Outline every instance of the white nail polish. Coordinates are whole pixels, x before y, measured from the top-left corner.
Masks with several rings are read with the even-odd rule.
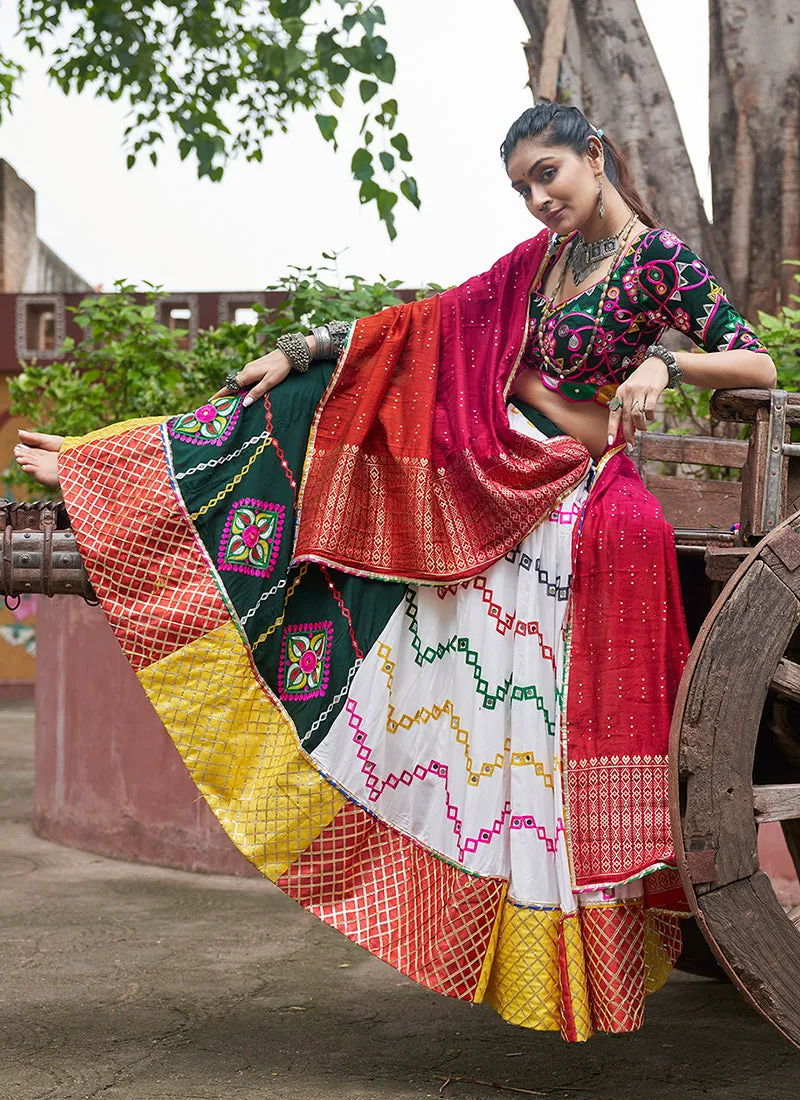
[[[249,395],[243,399],[243,407],[249,407],[253,402],[253,398]]]
[[[609,446],[613,446],[614,442],[614,437],[610,435],[608,437],[608,444]]]

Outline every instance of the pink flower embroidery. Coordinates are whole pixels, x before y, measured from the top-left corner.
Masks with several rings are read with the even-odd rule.
[[[266,577],[271,573],[278,555],[285,512],[283,505],[245,497],[235,503],[228,514],[218,554],[218,565],[220,569],[244,573],[254,576]]]
[[[331,620],[314,623],[284,627],[278,675],[279,696],[285,700],[306,700],[324,695],[328,687],[333,626]]]
[[[193,412],[184,414],[175,418],[169,423],[168,430],[170,436],[181,441],[201,445],[210,444],[220,446],[230,435],[239,417],[242,405],[237,396],[219,398],[200,407]]]

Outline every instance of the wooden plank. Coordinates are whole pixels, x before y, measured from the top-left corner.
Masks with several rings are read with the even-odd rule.
[[[749,424],[756,420],[759,412],[769,411],[772,390],[746,389],[744,390],[716,390],[711,399],[711,412],[713,417],[719,420],[726,420]],[[787,393],[787,411],[790,422],[796,422],[800,416],[800,393]]]
[[[698,899],[701,929],[734,981],[753,1006],[796,1045],[800,1046],[800,935],[778,901],[767,876],[759,871],[750,877],[709,893]]]
[[[753,805],[757,824],[800,818],[800,784],[781,784],[779,785],[753,785]]]
[[[740,519],[742,483],[673,477],[645,476],[646,487],[658,498],[665,518],[673,527],[718,529],[726,532]]]
[[[676,708],[676,722],[680,724],[679,778],[684,785],[683,837],[687,849],[715,851],[715,880],[716,887],[748,877],[757,869],[756,830],[752,798],[752,774],[755,745],[764,702],[777,665],[800,618],[800,603],[763,562],[756,560],[745,571],[697,640],[682,686],[689,679],[683,699]],[[697,887],[698,894],[709,887]]]
[[[764,542],[763,547],[760,551],[760,557],[775,575],[794,593],[800,596],[800,513],[796,513],[793,517],[775,530],[774,535]]]
[[[705,570],[707,577],[711,580],[725,583],[730,579],[742,563],[752,552],[752,548],[738,546],[722,547],[708,546],[705,551]]]
[[[790,458],[788,463],[787,482],[786,515],[789,515],[800,508],[800,459],[794,458]]]
[[[748,455],[748,441],[711,436],[685,436],[669,433],[655,433],[648,431],[638,434],[635,452],[640,459],[665,462],[720,466],[739,469],[743,467]]]
[[[800,702],[800,665],[784,657],[779,662],[771,684],[772,690],[784,697]]]
[[[769,407],[757,409],[757,418],[751,428],[748,459],[742,471],[741,525],[741,534],[744,539],[754,533],[761,533],[761,519],[763,500],[763,484],[767,452],[769,421]]]

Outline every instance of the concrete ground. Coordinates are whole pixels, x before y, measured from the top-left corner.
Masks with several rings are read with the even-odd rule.
[[[732,987],[677,973],[649,1003],[645,1028],[633,1037],[598,1036],[582,1046],[567,1046],[557,1035],[530,1033],[503,1023],[490,1009],[446,1000],[415,985],[316,920],[265,882],[189,874],[109,860],[42,841],[31,832],[33,711],[20,706],[0,710],[0,1100],[329,1100],[410,1100],[441,1096],[448,1100],[497,1100],[528,1095],[577,1100],[677,1100],[693,1096],[731,1100],[798,1100],[799,1054],[751,1010]]]

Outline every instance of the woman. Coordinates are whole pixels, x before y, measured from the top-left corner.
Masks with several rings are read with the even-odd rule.
[[[773,386],[776,374],[769,357],[700,260],[650,215],[631,184],[620,151],[576,109],[544,104],[523,113],[501,147],[511,184],[547,228],[480,276],[434,298],[279,341],[282,346],[243,368],[206,406],[184,416],[115,425],[77,441],[23,432],[17,461],[46,484],[60,483],[91,580],[120,642],[205,797],[240,850],[293,898],[375,954],[440,993],[493,1004],[507,1020],[582,1041],[596,1028],[621,1033],[641,1026],[644,997],[664,982],[680,947],[677,917],[686,911],[674,865],[667,807],[667,736],[674,695],[688,649],[671,532],[623,450],[653,418],[660,393],[680,380],[705,387]],[[688,334],[703,352],[672,354],[657,341],[666,326]]]

